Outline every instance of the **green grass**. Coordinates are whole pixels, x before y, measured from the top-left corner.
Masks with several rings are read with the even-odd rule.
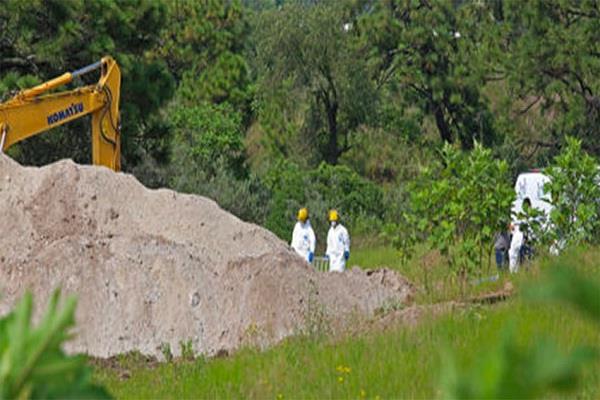
[[[366,269],[386,267],[397,271],[418,287],[416,298],[417,304],[431,304],[461,298],[473,297],[485,292],[496,291],[502,289],[509,277],[503,274],[498,281],[483,282],[476,284],[469,284],[461,290],[458,280],[452,273],[442,257],[436,251],[430,251],[423,246],[418,247],[414,257],[404,263],[398,250],[390,246],[376,245],[377,246],[358,248],[353,250],[350,261],[351,266],[357,265]],[[479,278],[491,277],[498,274],[494,264],[485,266],[479,277],[473,277],[468,280],[473,281]]]
[[[370,398],[428,398],[439,397],[441,350],[453,352],[462,364],[476,363],[478,357],[494,344],[507,321],[514,319],[520,342],[531,344],[550,331],[565,351],[578,344],[596,344],[600,342],[600,330],[564,307],[532,306],[513,301],[491,310],[475,307],[441,319],[424,323],[415,329],[399,328],[388,332],[372,333],[335,342],[327,339],[294,338],[266,352],[246,349],[229,358],[182,363],[162,364],[153,369],[145,368],[144,364],[124,363],[130,374],[130,379],[121,380],[117,371],[110,369],[99,370],[96,374],[97,382],[105,384],[117,398],[278,398],[361,398],[361,393]],[[600,363],[596,362],[585,374],[579,394],[587,398],[598,398],[600,394]]]
[[[472,368],[497,345],[507,326],[512,326],[520,345],[532,346],[544,337],[550,337],[565,354],[580,345],[600,346],[600,327],[568,306],[560,304],[535,304],[523,301],[519,296],[495,306],[474,305],[437,318],[427,318],[415,328],[398,326],[386,331],[372,331],[349,337],[336,338],[318,337],[303,337],[291,338],[265,352],[247,348],[227,358],[158,364],[150,367],[137,356],[122,356],[116,368],[98,368],[95,373],[95,381],[104,385],[118,398],[293,398],[439,398],[445,358],[449,353],[459,366]],[[570,395],[580,398],[600,398],[600,360],[596,360],[585,369],[576,392]],[[571,256],[573,260],[598,281],[597,261],[600,257],[600,250]],[[377,265],[378,257],[392,267],[385,255],[388,250],[380,249],[362,253],[373,255],[366,267]],[[535,282],[537,278],[536,268],[528,277],[523,275],[514,283],[519,286],[522,279]],[[356,260],[361,258],[361,252],[355,252]]]
[[[370,268],[387,267],[393,269],[402,271],[405,267],[402,263],[399,252],[392,247],[380,245],[379,246],[371,247],[359,248],[352,251],[352,256],[349,262],[352,265],[358,265],[364,268]]]

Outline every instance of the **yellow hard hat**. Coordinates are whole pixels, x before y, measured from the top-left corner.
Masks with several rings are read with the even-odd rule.
[[[306,208],[302,208],[298,211],[297,218],[298,220],[302,222],[305,222],[309,217],[308,209]]]
[[[329,213],[328,218],[330,222],[335,221],[339,221],[339,215],[337,211],[338,210],[333,209],[329,211]]]

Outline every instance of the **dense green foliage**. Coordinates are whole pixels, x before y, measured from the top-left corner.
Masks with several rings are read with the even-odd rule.
[[[192,191],[199,182],[193,182],[193,178],[196,173],[201,173],[207,177],[212,177],[217,173],[217,169],[222,168],[241,174],[243,170],[243,134],[240,128],[240,117],[227,104],[221,105],[215,105],[203,102],[193,106],[185,106],[174,108],[170,118],[173,124],[174,138],[172,166],[177,169],[173,176],[175,188],[188,191]],[[223,160],[219,165],[218,160]]]
[[[268,133],[279,138],[284,154],[297,153],[300,149],[305,160],[315,162],[325,161],[332,164],[337,164],[339,157],[352,146],[350,137],[361,124],[366,124],[376,112],[377,100],[375,84],[370,79],[368,60],[364,56],[365,49],[359,47],[358,34],[352,25],[360,9],[353,8],[351,2],[323,2],[314,4],[298,2],[288,2],[283,7],[263,12],[260,16],[256,38],[256,62],[260,76],[257,96],[259,107],[259,119],[273,130]],[[298,132],[286,138],[287,131],[279,125],[294,123],[298,119]],[[299,109],[297,102],[289,102],[290,98],[304,98],[307,104]],[[276,114],[290,114],[282,122],[272,115],[274,109]]]
[[[370,44],[369,49],[379,56],[373,61],[378,64],[379,71],[378,82],[392,97],[386,101],[401,101],[403,106],[395,111],[401,114],[415,108],[432,119],[441,140],[448,143],[459,142],[466,148],[472,148],[474,139],[491,145],[496,135],[493,125],[493,119],[486,100],[481,93],[485,83],[485,65],[480,58],[485,55],[476,47],[481,46],[485,23],[480,4],[465,2],[459,7],[448,1],[434,2],[375,1],[373,14],[363,17],[361,21],[364,25],[365,40]]]
[[[250,81],[247,62],[243,53],[248,31],[243,8],[238,1],[208,1],[180,0],[167,2],[167,20],[161,33],[161,45],[155,49],[155,57],[168,64],[170,70],[179,83],[178,94],[181,100],[193,103],[204,101],[218,103],[227,102],[246,113],[250,98]]]
[[[551,166],[545,170],[550,179],[545,188],[554,207],[550,214],[550,221],[546,241],[558,243],[561,247],[594,243],[598,243],[600,239],[600,172],[599,165],[595,159],[581,150],[581,141],[571,138],[567,138],[567,145],[560,154],[556,156]]]
[[[9,314],[0,319],[0,397],[4,399],[55,398],[75,398],[98,399],[109,398],[108,392],[91,382],[91,370],[87,365],[86,357],[79,355],[67,356],[61,347],[63,343],[70,338],[70,329],[74,324],[74,317],[76,302],[74,298],[68,298],[63,306],[59,308],[60,291],[55,291],[49,302],[47,311],[36,328],[31,325],[33,302],[31,294],[26,294]]]
[[[360,220],[368,217],[373,223],[378,224],[383,216],[383,198],[381,189],[371,182],[361,177],[346,166],[332,166],[323,162],[318,168],[308,170],[302,169],[292,163],[282,161],[273,168],[266,177],[266,182],[272,193],[272,202],[265,226],[282,237],[286,238],[292,230],[297,210],[304,206],[308,207],[318,240],[325,241],[327,230],[327,213],[329,209],[334,208],[340,212],[342,223],[357,226]]]
[[[600,82],[597,77],[600,66],[600,7],[595,1],[551,1],[537,0],[524,2],[516,1],[499,2],[495,15],[498,21],[488,32],[488,41],[496,50],[498,76],[506,79],[513,96],[523,100],[519,113],[526,115],[536,108],[545,118],[539,125],[540,131],[518,139],[533,146],[548,146],[556,151],[563,142],[565,134],[574,135],[583,141],[585,149],[596,155],[600,152],[598,140],[600,111]]]
[[[31,1],[6,0],[0,10],[0,92],[4,98],[18,90],[96,61],[106,53],[116,58],[122,69],[123,168],[151,187],[165,186],[211,197],[242,218],[263,224],[287,240],[296,208],[309,205],[321,225],[325,208],[340,207],[352,232],[362,232],[367,224],[377,231],[381,221],[405,226],[403,217],[410,208],[409,187],[425,168],[434,168],[442,148],[447,142],[470,152],[478,142],[507,164],[506,183],[527,167],[546,167],[564,146],[566,134],[575,137],[590,157],[600,156],[600,82],[600,10],[597,2],[563,0],[505,1],[345,0],[337,1],[269,0],[151,1],[147,0]],[[78,121],[50,133],[36,136],[10,149],[10,154],[22,163],[41,165],[65,156],[89,163],[90,149],[87,121]]]

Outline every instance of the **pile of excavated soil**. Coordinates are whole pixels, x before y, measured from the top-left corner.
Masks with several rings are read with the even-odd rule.
[[[354,323],[357,318],[370,318],[377,309],[410,302],[412,285],[389,269],[366,272],[356,268],[341,274],[318,273],[292,252],[287,244],[265,229],[242,221],[221,209],[214,201],[198,196],[181,194],[168,190],[148,190],[130,175],[90,166],[80,166],[66,160],[41,168],[23,167],[4,155],[0,156],[0,314],[6,314],[26,290],[32,291],[38,304],[43,305],[55,287],[61,287],[65,293],[78,295],[76,338],[69,345],[68,350],[85,352],[100,357],[136,350],[149,355],[160,355],[161,345],[168,344],[177,355],[180,341],[191,341],[196,352],[211,355],[232,351],[244,344],[266,346],[305,330],[343,327]]]

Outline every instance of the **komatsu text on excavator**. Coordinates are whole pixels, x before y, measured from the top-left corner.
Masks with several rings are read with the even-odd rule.
[[[29,137],[66,123],[91,113],[92,135],[92,164],[105,166],[116,171],[120,171],[120,132],[119,109],[120,83],[121,79],[119,67],[114,59],[107,56],[98,62],[72,72],[67,73],[32,88],[21,91],[7,101],[0,104],[0,151],[4,151],[14,144]],[[97,84],[77,88],[70,91],[47,93],[51,90],[71,82],[74,78],[97,69],[101,69],[101,77]]]

